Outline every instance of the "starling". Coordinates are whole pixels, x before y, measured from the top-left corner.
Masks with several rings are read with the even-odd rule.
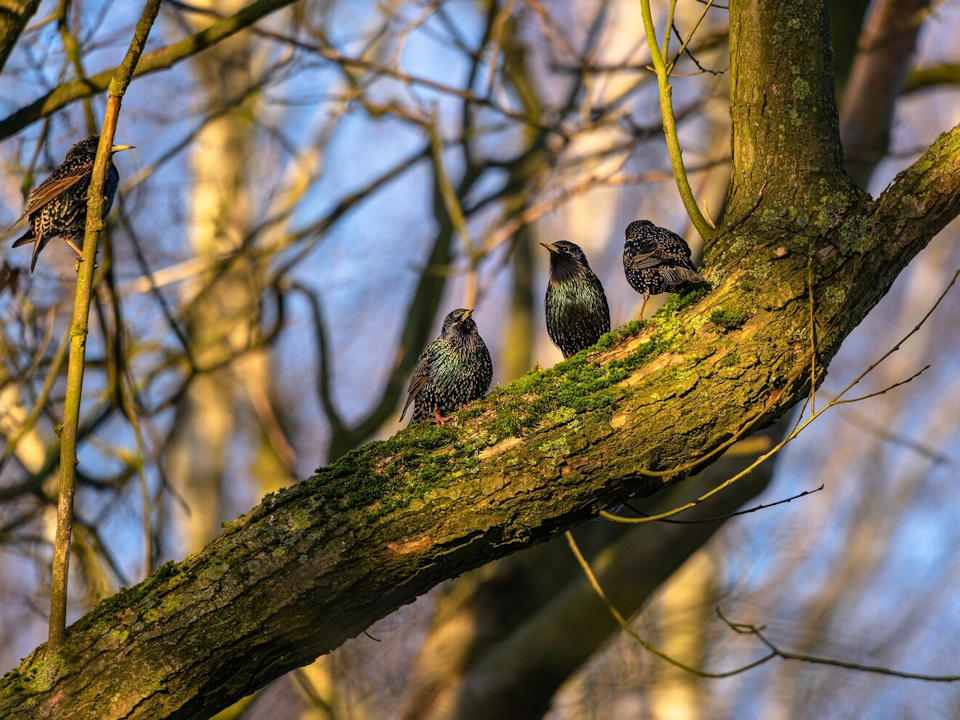
[[[430,344],[420,356],[409,385],[407,398],[400,420],[404,417],[410,404],[414,403],[412,424],[433,417],[441,424],[447,419],[442,416],[484,396],[492,379],[493,369],[489,352],[478,332],[476,324],[471,317],[473,309],[457,309],[447,314],[442,327],[441,336]]]
[[[596,343],[601,336],[610,330],[610,315],[607,301],[601,282],[591,269],[581,248],[575,244],[567,241],[560,241],[554,244],[541,243],[550,253],[550,273],[545,300],[545,314],[548,333],[552,341],[561,351],[565,359]]]
[[[627,228],[623,257],[624,272],[629,283],[637,292],[645,295],[639,316],[642,318],[646,302],[651,294],[679,292],[707,282],[699,273],[690,258],[691,250],[683,238],[646,220],[631,222]]]
[[[63,163],[29,195],[25,210],[17,222],[29,215],[30,229],[13,243],[14,248],[33,241],[34,249],[30,268],[32,273],[39,254],[52,237],[60,236],[81,256],[80,245],[84,238],[87,203],[87,193],[92,175],[99,137],[94,135],[74,144],[68,152]],[[111,160],[105,180],[104,189],[103,219],[109,213],[119,181],[119,173]],[[133,148],[124,145],[113,145],[110,151],[114,153]]]

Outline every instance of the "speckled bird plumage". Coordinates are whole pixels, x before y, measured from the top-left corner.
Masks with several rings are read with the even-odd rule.
[[[471,316],[472,310],[458,309],[449,313],[444,320],[441,335],[428,346],[420,356],[409,385],[407,398],[400,420],[404,417],[410,404],[414,403],[412,423],[435,417],[438,419],[485,395],[492,379],[493,369],[490,355]]]
[[[629,284],[638,292],[644,294],[644,306],[650,294],[679,292],[707,282],[697,270],[691,259],[691,250],[683,238],[667,229],[659,227],[646,220],[631,222],[627,228],[623,256],[624,271]]]
[[[71,146],[63,163],[29,195],[24,212],[20,219],[29,216],[30,229],[13,243],[13,248],[33,241],[34,249],[30,267],[33,271],[40,253],[52,237],[61,237],[78,252],[84,236],[87,204],[87,193],[91,179],[100,136],[91,136]],[[106,217],[111,208],[119,182],[119,173],[111,159],[104,185],[104,200],[102,217]],[[114,146],[114,151],[126,150],[128,146]]]
[[[562,352],[565,359],[596,343],[601,336],[610,330],[610,313],[605,293],[599,279],[590,267],[582,249],[573,243],[566,241],[560,241],[554,244],[541,244],[550,251],[550,274],[545,299],[545,315],[548,334],[554,343]]]

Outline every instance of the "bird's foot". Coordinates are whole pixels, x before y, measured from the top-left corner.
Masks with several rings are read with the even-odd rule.
[[[450,417],[445,417],[441,416],[437,408],[433,408],[434,414],[437,424],[442,425],[451,419]]]
[[[77,273],[79,274],[81,265],[84,261],[83,257],[78,255],[75,268]],[[94,266],[94,270],[98,269],[100,266],[95,260]]]

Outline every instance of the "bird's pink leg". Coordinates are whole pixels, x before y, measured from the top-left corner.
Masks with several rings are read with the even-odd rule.
[[[71,239],[64,237],[64,241],[77,253],[78,259],[82,259],[82,251]]]
[[[638,320],[642,320],[645,307],[646,304],[649,298],[649,293],[644,293],[644,297],[639,316]]]
[[[83,261],[81,249],[69,238],[63,238],[77,254],[78,258],[77,259],[79,263]],[[99,264],[95,262],[94,267],[96,270],[99,266]]]

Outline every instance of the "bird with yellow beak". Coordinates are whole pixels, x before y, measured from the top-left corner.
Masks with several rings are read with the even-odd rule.
[[[30,268],[33,273],[39,254],[52,237],[61,237],[80,256],[86,221],[87,197],[100,136],[94,135],[74,144],[67,153],[63,163],[29,195],[25,209],[17,223],[29,216],[30,229],[13,243],[13,248],[33,242],[34,248]],[[111,158],[103,188],[102,218],[106,218],[111,208],[119,182],[119,173]],[[111,154],[134,148],[128,145],[112,145]]]

